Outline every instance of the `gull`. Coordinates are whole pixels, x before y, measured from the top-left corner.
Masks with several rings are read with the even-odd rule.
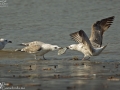
[[[113,22],[114,18],[114,16],[109,17],[104,19],[99,20],[101,21],[96,21],[92,26],[91,31],[91,35],[89,39],[88,38],[84,31],[83,30],[70,34],[70,35],[72,38],[74,40],[80,44],[73,44],[69,46],[66,48],[63,49],[65,50],[59,50],[58,55],[59,53],[59,55],[64,53],[66,50],[67,49],[76,50],[82,52],[84,54],[84,58],[81,60],[88,59],[92,56],[99,55],[102,51],[107,45],[103,46],[102,45],[103,35],[106,30],[110,27]],[[100,52],[96,54],[96,51]]]
[[[0,41],[0,50],[2,50],[5,46],[7,43],[12,43],[12,41],[9,41],[3,38],[1,38]]]
[[[86,60],[90,58],[92,56],[96,56],[100,54],[106,47],[107,45],[95,48],[93,47],[89,39],[86,34],[83,30],[81,30],[76,33],[79,33],[79,38],[81,38],[81,41],[79,41],[79,44],[73,44],[67,47],[67,49],[76,50],[82,52],[84,54],[84,58],[81,60]]]
[[[17,49],[14,51],[18,51],[30,53],[34,55],[35,57],[36,60],[38,55],[40,56],[43,56],[43,59],[45,59],[44,55],[50,51],[58,50],[62,48],[56,45],[53,45],[49,44],[39,41],[32,41],[34,42],[23,43],[19,45],[27,46],[21,49]]]

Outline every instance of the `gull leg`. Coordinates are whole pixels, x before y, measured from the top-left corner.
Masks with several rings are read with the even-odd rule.
[[[35,60],[37,60],[37,56],[35,55],[34,54]]]
[[[91,61],[89,59],[91,58],[89,57],[85,60]]]
[[[90,59],[90,57],[86,58],[84,56],[82,60],[86,60]]]
[[[46,60],[44,56],[43,54],[43,59]]]
[[[91,58],[89,56],[87,60]]]
[[[84,56],[82,60],[82,61],[85,60]]]

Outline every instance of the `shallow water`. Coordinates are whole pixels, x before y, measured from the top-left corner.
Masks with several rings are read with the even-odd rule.
[[[62,90],[60,89],[67,90],[80,90],[78,89],[88,90],[89,88],[94,90],[98,89],[102,90],[101,89],[107,90],[106,89],[110,90],[117,89],[119,90],[120,76],[120,69],[119,67],[120,63],[108,63],[96,62],[88,61],[82,62],[78,60],[67,60],[63,59],[65,60],[36,60],[38,61],[32,60],[27,60],[27,63],[23,63],[17,64],[19,63],[13,64],[0,64],[0,78],[2,82],[10,83],[13,85],[9,85],[9,87],[13,86],[14,87],[18,86],[19,87],[23,87],[27,90],[37,90],[41,89],[50,90]]]
[[[120,53],[119,48],[120,50],[120,37],[119,39],[120,34],[119,27],[120,17],[119,13],[120,9],[119,7],[120,3],[119,0],[111,1],[107,0],[103,1],[98,0],[94,1],[76,0],[49,0],[51,1],[45,0],[22,0],[24,1],[18,0],[8,0],[5,2],[9,5],[6,7],[0,7],[1,12],[0,13],[0,37],[8,39],[14,42],[11,44],[7,44],[3,51],[0,51],[0,82],[6,82],[13,83],[13,85],[24,86],[28,89],[35,90],[44,90],[42,89],[49,90],[49,89],[56,90],[70,90],[80,90],[78,89],[86,90],[90,89],[94,90],[98,89],[109,89],[107,90],[119,89],[119,66],[117,69],[114,67],[117,62],[119,65],[120,59],[119,57]],[[17,48],[23,48],[17,44],[19,44],[23,42],[27,42],[35,40],[39,40],[47,43],[56,44],[63,47],[67,46],[76,42],[71,40],[69,34],[82,29],[86,32],[89,37],[90,35],[91,25],[98,20],[100,20],[110,16],[115,16],[115,20],[109,29],[104,34],[103,45],[109,43],[107,47],[102,54],[96,57],[92,57],[90,60],[89,65],[83,65],[81,61],[83,55],[78,52],[69,50],[64,54],[60,56],[57,55],[57,51],[51,52],[45,55],[46,60],[35,61],[33,56],[26,53],[16,52],[13,51]],[[118,74],[114,77],[118,79],[118,81],[113,80],[113,81],[108,80],[110,75],[110,77]],[[81,60],[71,60],[75,56]],[[28,70],[30,65],[31,65],[32,70]],[[58,65],[55,70],[54,65]],[[103,69],[103,66],[108,67]],[[85,64],[88,64],[86,61]]]

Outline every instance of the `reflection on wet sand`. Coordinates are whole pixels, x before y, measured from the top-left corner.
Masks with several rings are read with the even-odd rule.
[[[22,59],[30,55],[26,53],[17,52],[13,50],[0,50],[0,57],[4,59],[5,58],[13,58],[11,59],[16,58]]]
[[[70,60],[32,60],[28,60],[25,64],[25,62],[18,64],[0,64],[0,78],[2,82],[7,82],[12,84],[12,86],[23,86],[31,90],[39,88],[42,89],[42,88],[47,89],[53,89],[51,88],[57,89],[58,87],[61,88],[57,90],[59,90],[63,89],[64,90],[69,89],[67,90],[72,89],[79,90],[80,88],[85,89],[93,88],[94,90],[98,89],[98,87],[102,89],[103,88],[105,89],[113,86],[110,86],[112,82],[110,83],[109,81],[118,81],[120,80],[119,73],[119,66],[120,64],[112,63],[107,63],[87,61],[83,61],[77,60],[78,61]],[[117,72],[116,70],[117,68]],[[17,84],[16,82],[17,80]],[[115,82],[117,83],[119,82]]]

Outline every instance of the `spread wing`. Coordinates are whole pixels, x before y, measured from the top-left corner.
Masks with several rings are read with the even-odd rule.
[[[75,41],[79,43],[82,43],[82,39],[80,35],[79,36],[79,31],[78,31],[74,33],[72,33],[70,34],[71,38]]]
[[[90,41],[88,37],[84,31],[82,29],[81,31],[80,29],[79,34],[82,40],[82,42],[84,45],[84,47],[88,48],[86,49],[90,51],[89,52],[93,53],[94,51],[94,50],[93,46],[92,46]]]
[[[95,47],[101,47],[102,44],[103,34],[111,25],[113,23],[114,17],[113,15],[112,17],[110,17],[103,19],[99,21],[98,21],[92,25],[91,33],[90,40],[94,48]]]

